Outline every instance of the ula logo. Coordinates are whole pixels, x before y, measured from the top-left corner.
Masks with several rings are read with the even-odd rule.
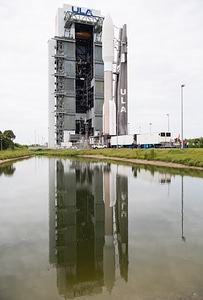
[[[88,16],[92,16],[92,11],[89,9],[83,9],[80,7],[76,7],[72,6],[72,12],[76,13],[76,14]]]
[[[126,93],[126,89],[120,89],[121,101],[121,108],[120,112],[125,112],[126,113],[127,112],[126,105],[126,98],[125,100]]]

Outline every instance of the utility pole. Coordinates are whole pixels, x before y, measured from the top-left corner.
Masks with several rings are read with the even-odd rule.
[[[183,89],[185,86],[183,83],[181,86],[181,149],[183,149]]]

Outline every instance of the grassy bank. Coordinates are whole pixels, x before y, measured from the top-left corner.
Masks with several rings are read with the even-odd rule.
[[[184,150],[178,149],[92,149],[70,150],[41,150],[35,153],[38,154],[52,156],[74,156],[74,157],[86,155],[102,155],[106,157],[106,158],[111,157],[129,159],[138,159],[152,161],[158,161],[174,163],[182,164],[188,166],[203,167],[203,148],[189,148]]]
[[[6,150],[0,151],[0,161],[7,161],[9,159],[17,159],[22,157],[31,156],[35,155],[36,154],[26,148],[16,148],[18,149],[10,150]]]
[[[24,148],[19,150],[12,150],[0,151],[0,160],[12,159],[19,158],[24,156],[41,155],[63,157],[77,157],[87,155],[101,155],[107,157],[125,159],[135,159],[151,161],[158,161],[174,163],[182,164],[188,166],[203,167],[203,148],[190,148],[182,150],[180,149],[92,149],[70,150],[55,150],[47,149],[35,151]]]

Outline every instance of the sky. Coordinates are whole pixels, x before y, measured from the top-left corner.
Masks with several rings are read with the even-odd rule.
[[[108,1],[78,0],[67,2],[59,0],[36,0],[32,1],[22,0],[0,0],[0,75],[1,79],[0,114],[0,131],[11,129],[16,136],[15,142],[20,144],[45,143],[48,139],[48,42],[55,34],[55,16],[58,8],[66,4],[100,10],[102,15],[110,14],[115,26],[115,37],[119,27],[127,24],[128,46],[128,123],[129,133],[142,133],[162,131],[171,131],[173,139],[181,133],[181,116],[183,116],[183,138],[203,137],[203,0],[127,0],[122,3],[115,0]],[[184,97],[181,98],[181,85],[186,85],[182,89]],[[181,99],[183,100],[183,109],[181,109]]]

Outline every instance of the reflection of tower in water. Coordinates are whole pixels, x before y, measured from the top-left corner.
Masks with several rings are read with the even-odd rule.
[[[60,294],[67,299],[76,297],[80,295],[85,295],[101,293],[103,282],[103,274],[102,270],[103,260],[104,226],[104,211],[102,177],[102,172],[98,165],[96,168],[93,163],[85,163],[56,160],[55,197],[55,206],[53,209],[53,197],[49,197],[52,199],[52,208],[50,205],[50,213],[55,210],[55,219],[52,213],[50,223],[50,263],[56,264],[57,272],[57,286]]]
[[[93,295],[101,293],[104,285],[110,293],[115,283],[115,277],[116,267],[120,268],[120,274],[127,282],[128,262],[128,208],[127,203],[128,181],[127,177],[118,176],[117,169],[114,165],[103,163],[82,162],[56,159],[50,159],[50,168],[49,177],[50,187],[49,226],[50,230],[49,234],[50,262],[56,267],[57,273],[57,285],[59,294],[68,299],[84,295]]]

